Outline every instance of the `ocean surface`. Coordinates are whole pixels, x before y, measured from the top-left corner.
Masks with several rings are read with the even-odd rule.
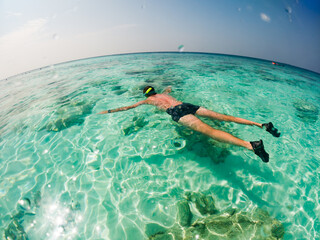
[[[0,81],[0,237],[11,239],[99,239],[122,240],[151,239],[179,224],[179,204],[190,192],[214,199],[216,209],[221,213],[231,208],[249,215],[259,209],[275,221],[282,223],[284,231],[283,239],[320,239],[320,201],[319,197],[320,149],[320,74],[287,65],[273,65],[270,61],[225,55],[194,53],[144,53],[107,56],[74,61],[50,66],[22,74]],[[226,131],[242,139],[252,141],[263,139],[265,147],[270,156],[270,163],[264,163],[253,153],[244,149],[215,141],[175,123],[168,114],[146,105],[123,112],[101,115],[96,113],[105,110],[130,105],[143,100],[142,89],[147,85],[152,85],[159,92],[172,85],[172,95],[182,101],[203,106],[214,111],[247,119],[260,123],[271,122],[282,132],[280,138],[276,138],[264,130],[255,127],[206,119],[201,119],[215,128]],[[206,217],[193,202],[189,202],[192,215],[191,223]],[[242,233],[231,239],[249,239],[244,229]],[[202,239],[198,233],[193,239]]]

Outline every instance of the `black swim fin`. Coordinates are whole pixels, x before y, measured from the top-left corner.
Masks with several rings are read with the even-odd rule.
[[[269,154],[265,151],[264,147],[263,142],[262,140],[258,141],[253,141],[249,143],[252,145],[252,146],[255,154],[259,156],[262,160],[264,162],[269,162]]]
[[[277,130],[273,125],[272,122],[270,122],[268,123],[261,124],[263,125],[261,126],[266,128],[266,132],[267,131],[273,135],[275,137],[280,137],[280,134],[282,133],[278,132],[278,128]]]

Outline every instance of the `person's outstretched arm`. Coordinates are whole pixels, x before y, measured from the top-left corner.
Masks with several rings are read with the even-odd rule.
[[[109,110],[106,110],[99,113],[97,114],[101,114],[112,113],[120,111],[125,111],[136,107],[143,104],[147,104],[147,101],[145,100],[138,102],[132,105],[118,108]]]

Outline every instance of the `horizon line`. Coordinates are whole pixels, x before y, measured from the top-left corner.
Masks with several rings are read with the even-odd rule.
[[[28,71],[22,72],[5,78],[0,80],[0,81],[7,80],[10,78],[13,78],[20,75],[30,73],[34,71],[40,70],[54,66],[58,65],[65,64],[77,61],[87,60],[97,58],[109,57],[114,56],[130,55],[149,54],[166,54],[164,53],[173,54],[193,54],[214,55],[220,55],[236,57],[253,59],[268,62],[274,62],[287,66],[300,69],[306,71],[319,75],[320,75],[320,71],[319,73],[312,70],[307,69],[300,67],[272,60],[247,56],[238,55],[232,54],[216,53],[212,52],[208,52],[186,51],[152,51],[150,52],[139,52],[119,53],[109,54],[90,57],[87,57],[76,59],[60,62],[33,69]]]

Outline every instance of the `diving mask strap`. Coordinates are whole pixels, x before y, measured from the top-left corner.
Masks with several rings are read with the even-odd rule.
[[[153,89],[151,87],[149,88],[148,89],[145,93],[144,95],[146,95]]]

